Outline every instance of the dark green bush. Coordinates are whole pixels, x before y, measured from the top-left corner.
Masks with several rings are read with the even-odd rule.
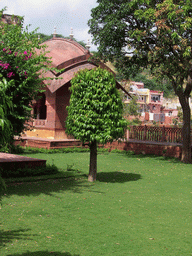
[[[24,153],[28,154],[33,153],[45,153],[49,154],[58,153],[65,153],[82,152],[89,152],[89,148],[79,147],[78,149],[77,147],[71,148],[66,148],[52,149],[38,148],[34,148],[28,147],[24,149]]]
[[[1,204],[1,200],[2,196],[4,193],[6,189],[6,186],[4,181],[0,175],[0,202]]]
[[[10,170],[11,169],[1,169],[1,174],[2,178],[8,178],[25,177],[31,177],[35,176],[48,175],[55,174],[59,172],[58,168],[54,165],[47,165],[43,167],[31,168],[26,168]]]

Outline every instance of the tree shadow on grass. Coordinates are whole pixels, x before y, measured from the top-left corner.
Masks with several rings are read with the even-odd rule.
[[[55,196],[54,193],[61,193],[65,191],[71,191],[74,193],[82,193],[86,190],[90,190],[94,185],[93,183],[88,183],[87,180],[87,176],[82,175],[81,177],[74,177],[58,179],[51,179],[32,182],[17,182],[6,184],[7,186],[4,196],[8,197],[12,195],[27,196],[34,195],[32,196],[37,196],[41,194],[45,194],[51,196]],[[92,189],[93,192],[96,192],[100,193],[100,191],[97,191]]]
[[[6,243],[10,243],[11,241],[16,239],[19,240],[34,240],[31,238],[37,235],[34,235],[30,234],[27,232],[31,229],[19,229],[15,230],[6,230],[8,231],[1,230],[0,233],[0,248],[4,246],[5,246]]]
[[[49,251],[51,252],[47,251],[38,251],[34,252],[29,252],[18,254],[19,253],[15,254],[10,254],[6,256],[49,256],[47,255],[56,256],[80,256],[80,254],[72,254],[68,252],[59,252]]]
[[[130,173],[117,172],[117,171],[115,172],[101,172],[97,174],[97,180],[101,182],[116,183],[123,183],[132,181],[136,181],[142,178],[140,174]]]
[[[1,230],[0,233],[0,249],[5,246],[6,246],[7,243],[10,243],[15,240],[25,240],[30,241],[28,240],[33,240],[33,237],[35,237],[38,235],[31,234],[27,232],[31,229],[18,229],[16,230],[6,230],[8,231]],[[72,254],[68,252],[62,252],[50,251],[50,252],[46,250],[47,251],[38,251],[32,252],[28,251],[24,253],[8,254],[8,256],[45,256],[49,255],[56,256],[80,256],[80,254]]]

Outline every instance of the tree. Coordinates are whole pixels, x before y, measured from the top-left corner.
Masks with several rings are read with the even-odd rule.
[[[141,107],[140,106],[137,101],[138,101],[138,97],[133,95],[132,94],[132,99],[130,99],[129,103],[124,103],[124,115],[128,118],[130,116],[134,116],[134,119],[131,121],[129,121],[130,125],[137,125],[142,123],[139,119],[139,118],[141,115],[140,111],[139,113]]]
[[[29,33],[27,27],[23,29],[23,18],[18,17],[19,21],[17,25],[4,23],[1,18],[5,9],[0,11],[0,57],[1,55],[0,64],[0,73],[2,78],[6,79],[6,83],[7,87],[5,91],[6,93],[6,99],[11,99],[12,103],[12,111],[8,111],[6,117],[8,122],[12,124],[11,138],[15,135],[20,135],[26,128],[26,123],[31,119],[31,107],[32,101],[38,94],[43,86],[42,82],[45,78],[43,76],[43,72],[47,70],[49,65],[50,61],[45,55],[45,46],[40,46],[37,38],[33,37],[36,31]]]
[[[150,0],[138,1],[116,0],[109,2],[105,0],[98,0],[99,5],[92,10],[91,18],[88,23],[90,27],[90,32],[93,36],[93,42],[99,45],[98,50],[98,54],[105,60],[115,60],[119,69],[127,78],[136,73],[142,68],[150,68],[154,75],[158,77],[168,78],[170,80],[175,93],[179,98],[183,113],[183,140],[182,161],[187,163],[191,161],[190,115],[189,97],[192,90],[192,6],[190,0],[162,0],[154,1]]]
[[[125,95],[121,90],[120,92],[120,96],[123,103],[123,117],[127,119],[128,120],[130,116],[133,116],[134,118],[133,120],[129,120],[128,123],[130,125],[136,125],[141,123],[141,121],[139,120],[140,114],[141,116],[140,109],[140,104],[138,104],[138,97],[135,95],[131,95],[132,98],[129,99],[129,103],[125,103],[125,101],[128,99],[125,99]],[[127,98],[127,95],[126,96]]]
[[[127,125],[126,120],[124,120],[122,116],[123,106],[119,93],[116,87],[116,82],[112,73],[100,68],[97,68],[90,71],[85,69],[78,72],[72,80],[70,104],[68,108],[68,116],[66,122],[66,132],[72,135],[77,139],[81,140],[83,143],[88,142],[90,150],[90,163],[88,180],[92,182],[96,180],[97,166],[97,144],[99,143],[103,144],[117,140],[123,136]]]

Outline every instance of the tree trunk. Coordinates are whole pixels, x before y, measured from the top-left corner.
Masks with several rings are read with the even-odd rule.
[[[183,122],[182,133],[183,139],[182,152],[181,161],[185,163],[191,163],[191,142],[190,121],[191,113],[189,103],[189,99],[184,97],[184,95],[179,95],[180,104],[181,104],[183,112]]]
[[[181,161],[185,163],[191,163],[191,142],[190,125],[190,108],[186,108],[188,109],[183,109],[183,126],[182,130],[183,140],[182,154]]]
[[[89,147],[90,147],[90,161],[89,172],[88,181],[92,182],[95,181],[96,181],[97,167],[97,142],[95,141],[91,143]]]

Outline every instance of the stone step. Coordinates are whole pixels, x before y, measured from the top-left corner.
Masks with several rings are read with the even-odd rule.
[[[12,154],[4,153],[0,153],[0,168],[5,169],[11,169],[26,168],[32,168],[44,166],[46,165],[46,160],[39,159],[22,156]]]

